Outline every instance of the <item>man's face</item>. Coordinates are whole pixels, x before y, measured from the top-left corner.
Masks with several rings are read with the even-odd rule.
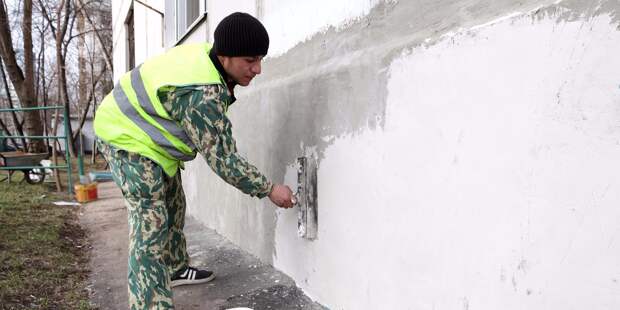
[[[224,56],[220,58],[223,66],[225,70],[232,79],[242,86],[247,86],[255,76],[261,73],[261,62],[264,56],[244,57],[230,57]]]

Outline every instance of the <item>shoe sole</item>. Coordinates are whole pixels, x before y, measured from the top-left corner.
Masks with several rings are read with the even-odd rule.
[[[212,281],[215,277],[215,275],[213,273],[210,277],[198,280],[180,280],[172,281],[171,286],[171,287],[175,287],[183,285],[190,285],[206,283]]]

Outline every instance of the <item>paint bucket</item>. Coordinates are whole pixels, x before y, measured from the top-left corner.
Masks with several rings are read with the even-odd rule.
[[[89,201],[93,201],[98,199],[97,182],[92,182],[94,183],[90,183],[87,187],[87,193]]]
[[[81,203],[92,201],[96,200],[98,197],[97,188],[97,184],[98,183],[94,182],[93,183],[85,184],[76,184],[74,187],[76,200]]]

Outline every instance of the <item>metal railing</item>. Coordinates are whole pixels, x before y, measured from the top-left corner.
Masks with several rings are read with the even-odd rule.
[[[25,139],[42,139],[65,140],[65,158],[66,164],[62,165],[52,165],[48,166],[34,165],[29,165],[9,166],[11,165],[0,166],[0,170],[11,171],[21,170],[22,171],[29,171],[33,169],[41,169],[45,175],[45,169],[52,169],[56,170],[63,169],[67,170],[68,182],[68,193],[73,194],[72,165],[69,150],[69,142],[68,135],[72,133],[69,132],[69,121],[70,121],[68,113],[64,106],[48,106],[46,107],[16,108],[6,108],[0,109],[0,113],[7,112],[31,111],[54,110],[62,110],[64,121],[63,120],[64,130],[64,135],[53,135],[55,136],[47,135],[39,136],[17,135],[12,136],[8,135],[0,135],[0,139],[24,138]]]

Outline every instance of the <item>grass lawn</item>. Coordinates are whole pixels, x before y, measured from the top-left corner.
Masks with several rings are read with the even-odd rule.
[[[71,201],[66,192],[56,193],[54,184],[30,185],[25,182],[20,183],[21,173],[17,172],[10,183],[0,182],[0,309],[90,309],[87,287],[89,248],[86,233],[79,225],[77,215],[79,207],[69,206],[56,206],[51,203],[58,200]],[[2,171],[0,177],[5,176]]]

